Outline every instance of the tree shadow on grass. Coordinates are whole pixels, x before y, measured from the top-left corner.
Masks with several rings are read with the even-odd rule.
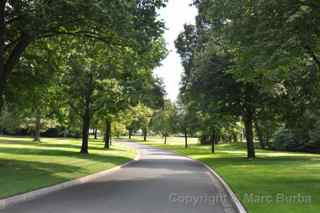
[[[0,144],[9,144],[24,145],[28,145],[32,144],[32,139],[28,138],[16,138],[7,137],[3,138],[0,138]],[[34,144],[36,144],[35,142]]]
[[[26,160],[14,160],[0,159],[0,172],[1,176],[0,183],[0,198],[6,196],[10,196],[14,194],[25,192],[40,188],[46,186],[53,185],[59,183],[64,182],[70,179],[61,175],[62,174],[66,175],[71,178],[76,177],[88,175],[90,174],[90,170],[88,168],[74,165],[75,164],[70,165],[55,163],[41,162]],[[98,156],[100,155],[85,156],[78,154],[76,154],[71,157],[77,157],[81,159],[85,159],[113,164],[114,165],[120,165],[132,159],[126,157],[112,156]],[[60,153],[51,153],[51,154],[55,156],[63,155],[66,154],[62,152]],[[44,155],[47,153],[43,153]],[[50,153],[48,154],[50,157]],[[5,150],[7,152],[9,151]]]
[[[312,158],[308,156],[259,156],[259,154],[255,160],[248,160],[245,155],[235,155],[225,156],[228,154],[222,154],[226,157],[219,157],[220,152],[218,155],[214,157],[214,153],[212,158],[204,157],[199,156],[198,159],[204,162],[213,165],[215,164],[220,165],[224,165],[222,164],[228,165],[232,164],[233,165],[246,165],[251,166],[249,165],[262,166],[277,166],[294,165],[298,166],[301,165],[320,164],[320,158],[317,160],[312,160]]]
[[[255,160],[248,160],[242,156],[231,156],[229,157],[220,157],[212,158],[208,157],[198,158],[202,161],[218,172],[218,174],[225,178],[227,182],[241,193],[259,193],[263,194],[268,193],[296,193],[316,195],[317,190],[320,190],[319,183],[320,179],[319,175],[316,175],[318,171],[317,169],[320,165],[320,160],[312,160],[312,158],[305,156],[287,156],[265,157],[258,158]],[[316,199],[320,199],[319,195]]]
[[[52,156],[64,156],[95,160],[104,162],[107,161],[108,156],[95,153],[93,151],[105,151],[106,153],[109,151],[123,151],[123,150],[111,147],[109,150],[105,150],[103,140],[100,139],[92,141],[89,142],[89,155],[83,155],[79,153],[81,146],[81,140],[79,143],[63,138],[50,138],[50,141],[38,142],[33,142],[31,138],[21,137],[20,138],[14,137],[7,137],[5,138],[0,138],[0,153],[8,154],[29,155]],[[90,153],[91,150],[93,153]]]
[[[43,142],[36,142],[32,141],[32,138],[23,138],[23,137],[16,139],[18,138],[11,137],[13,138],[8,137],[4,138],[0,138],[0,146],[1,144],[8,145],[15,145],[30,146],[38,147],[43,148],[41,147],[47,148],[45,147],[52,148],[58,148],[79,149],[80,151],[81,145],[81,141],[74,141],[78,139],[71,138],[45,138]],[[89,151],[92,150],[105,150],[104,145],[104,141],[101,139],[90,139],[89,144]],[[116,149],[112,148],[109,150],[119,150],[120,152],[120,149]],[[46,139],[48,140],[49,139],[51,141],[46,141]],[[0,148],[0,152],[1,150],[3,148]],[[23,139],[24,140],[19,140],[19,139]]]
[[[86,169],[73,165],[65,165],[53,163],[48,163],[31,161],[11,160],[6,160],[0,159],[0,171],[1,175],[0,186],[1,189],[0,194],[0,198],[9,196],[20,193],[26,192],[43,187],[63,182],[69,180],[66,178],[58,175],[58,173],[85,173]]]
[[[0,149],[0,153],[16,155],[22,155],[26,156],[27,155],[49,157],[69,157],[73,158],[89,160],[101,162],[112,163],[115,159],[119,159],[116,161],[121,163],[126,161],[131,160],[131,158],[125,157],[115,156],[109,155],[105,155],[94,153],[87,155],[81,154],[77,151],[70,150],[48,149],[49,150],[43,149],[31,149],[27,147],[23,148],[7,147],[1,147]],[[108,152],[107,150],[106,153]],[[90,153],[90,149],[89,152]]]
[[[49,148],[57,148],[59,149],[64,148],[71,149],[75,149],[80,151],[81,145],[81,143],[77,144],[56,143],[41,143],[37,144],[38,147]],[[90,150],[101,150],[99,151],[106,150],[106,151],[108,150],[104,148],[104,144],[99,144],[100,147],[96,146],[98,145],[92,146],[90,146],[93,143],[89,142],[89,151],[90,153]],[[109,150],[119,150],[121,149],[116,149],[112,148]]]

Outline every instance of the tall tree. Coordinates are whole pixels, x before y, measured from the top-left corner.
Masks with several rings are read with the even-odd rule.
[[[165,100],[164,106],[163,106],[159,111],[155,112],[151,120],[151,127],[152,131],[162,135],[163,138],[164,136],[164,142],[166,145],[167,141],[167,137],[171,134],[175,132],[175,122],[176,108],[174,104],[169,100]]]
[[[124,46],[131,45],[142,52],[150,47],[150,43],[162,34],[163,23],[157,19],[157,9],[166,5],[163,0],[142,0],[125,2],[113,0],[109,1],[94,0],[89,2],[84,0],[76,0],[71,2],[66,0],[50,1],[46,1],[38,0],[34,1],[14,0],[0,0],[0,80],[0,112],[3,105],[3,99],[6,92],[7,84],[12,72],[26,48],[35,41],[44,38],[63,36],[79,37],[101,41],[110,46]]]
[[[195,0],[195,4],[199,10],[197,26],[202,34],[204,29],[208,43],[213,43],[217,47],[230,55],[233,63],[227,71],[233,78],[244,86],[246,93],[243,116],[244,123],[249,127],[253,126],[251,120],[256,120],[256,131],[260,139],[264,139],[260,126],[262,117],[272,123],[281,117],[284,124],[296,137],[299,142],[308,140],[308,130],[313,128],[310,121],[315,119],[310,117],[310,111],[317,111],[313,106],[318,105],[317,98],[319,71],[319,12],[320,4],[316,1],[262,1],[264,0],[240,2],[217,0]],[[246,135],[252,138],[252,128],[246,128]],[[272,105],[276,110],[266,110],[268,105]],[[257,106],[257,97],[261,98]],[[290,111],[293,115],[287,115]],[[257,91],[252,93],[253,88]],[[300,116],[294,115],[297,112]]]
[[[7,91],[8,96],[7,101],[8,104],[18,109],[20,115],[34,120],[34,129],[33,133],[35,141],[40,141],[40,136],[41,120],[48,117],[53,117],[56,109],[55,105],[58,105],[58,100],[56,99],[57,93],[55,84],[58,76],[58,64],[60,61],[59,57],[56,53],[55,46],[44,40],[36,42],[33,47],[24,52],[22,56],[21,61],[16,68],[15,72],[12,73]]]

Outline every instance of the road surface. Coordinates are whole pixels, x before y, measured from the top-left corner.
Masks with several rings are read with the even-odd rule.
[[[126,143],[140,150],[141,154],[141,159],[101,178],[95,180],[81,185],[72,187],[64,190],[52,193],[37,199],[15,205],[0,211],[2,213],[237,213],[231,200],[218,180],[203,166],[199,163],[184,157],[168,152],[150,147],[145,145],[133,143]]]

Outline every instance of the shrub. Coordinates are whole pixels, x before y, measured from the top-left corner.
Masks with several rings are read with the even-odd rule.
[[[201,135],[199,139],[201,145],[210,145],[211,144],[210,137],[206,135]]]
[[[307,145],[307,150],[309,151],[316,152],[320,152],[320,121],[316,122],[314,129],[310,130],[309,133],[309,137],[310,139],[306,145]]]
[[[287,129],[283,128],[282,128],[278,130],[273,138],[272,143],[272,149],[276,150],[285,151],[303,151],[305,148],[305,140],[295,134],[291,131]]]
[[[61,136],[61,132],[56,128],[50,128],[45,131],[46,132],[41,133],[41,136],[44,137],[59,137]]]

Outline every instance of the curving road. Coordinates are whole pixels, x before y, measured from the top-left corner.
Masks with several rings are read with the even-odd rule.
[[[0,211],[2,213],[181,213],[233,213],[237,212],[231,200],[219,181],[201,164],[190,159],[144,145],[133,143],[126,143],[140,150],[141,154],[141,159],[118,170],[94,181],[53,193],[34,200],[19,204]]]

